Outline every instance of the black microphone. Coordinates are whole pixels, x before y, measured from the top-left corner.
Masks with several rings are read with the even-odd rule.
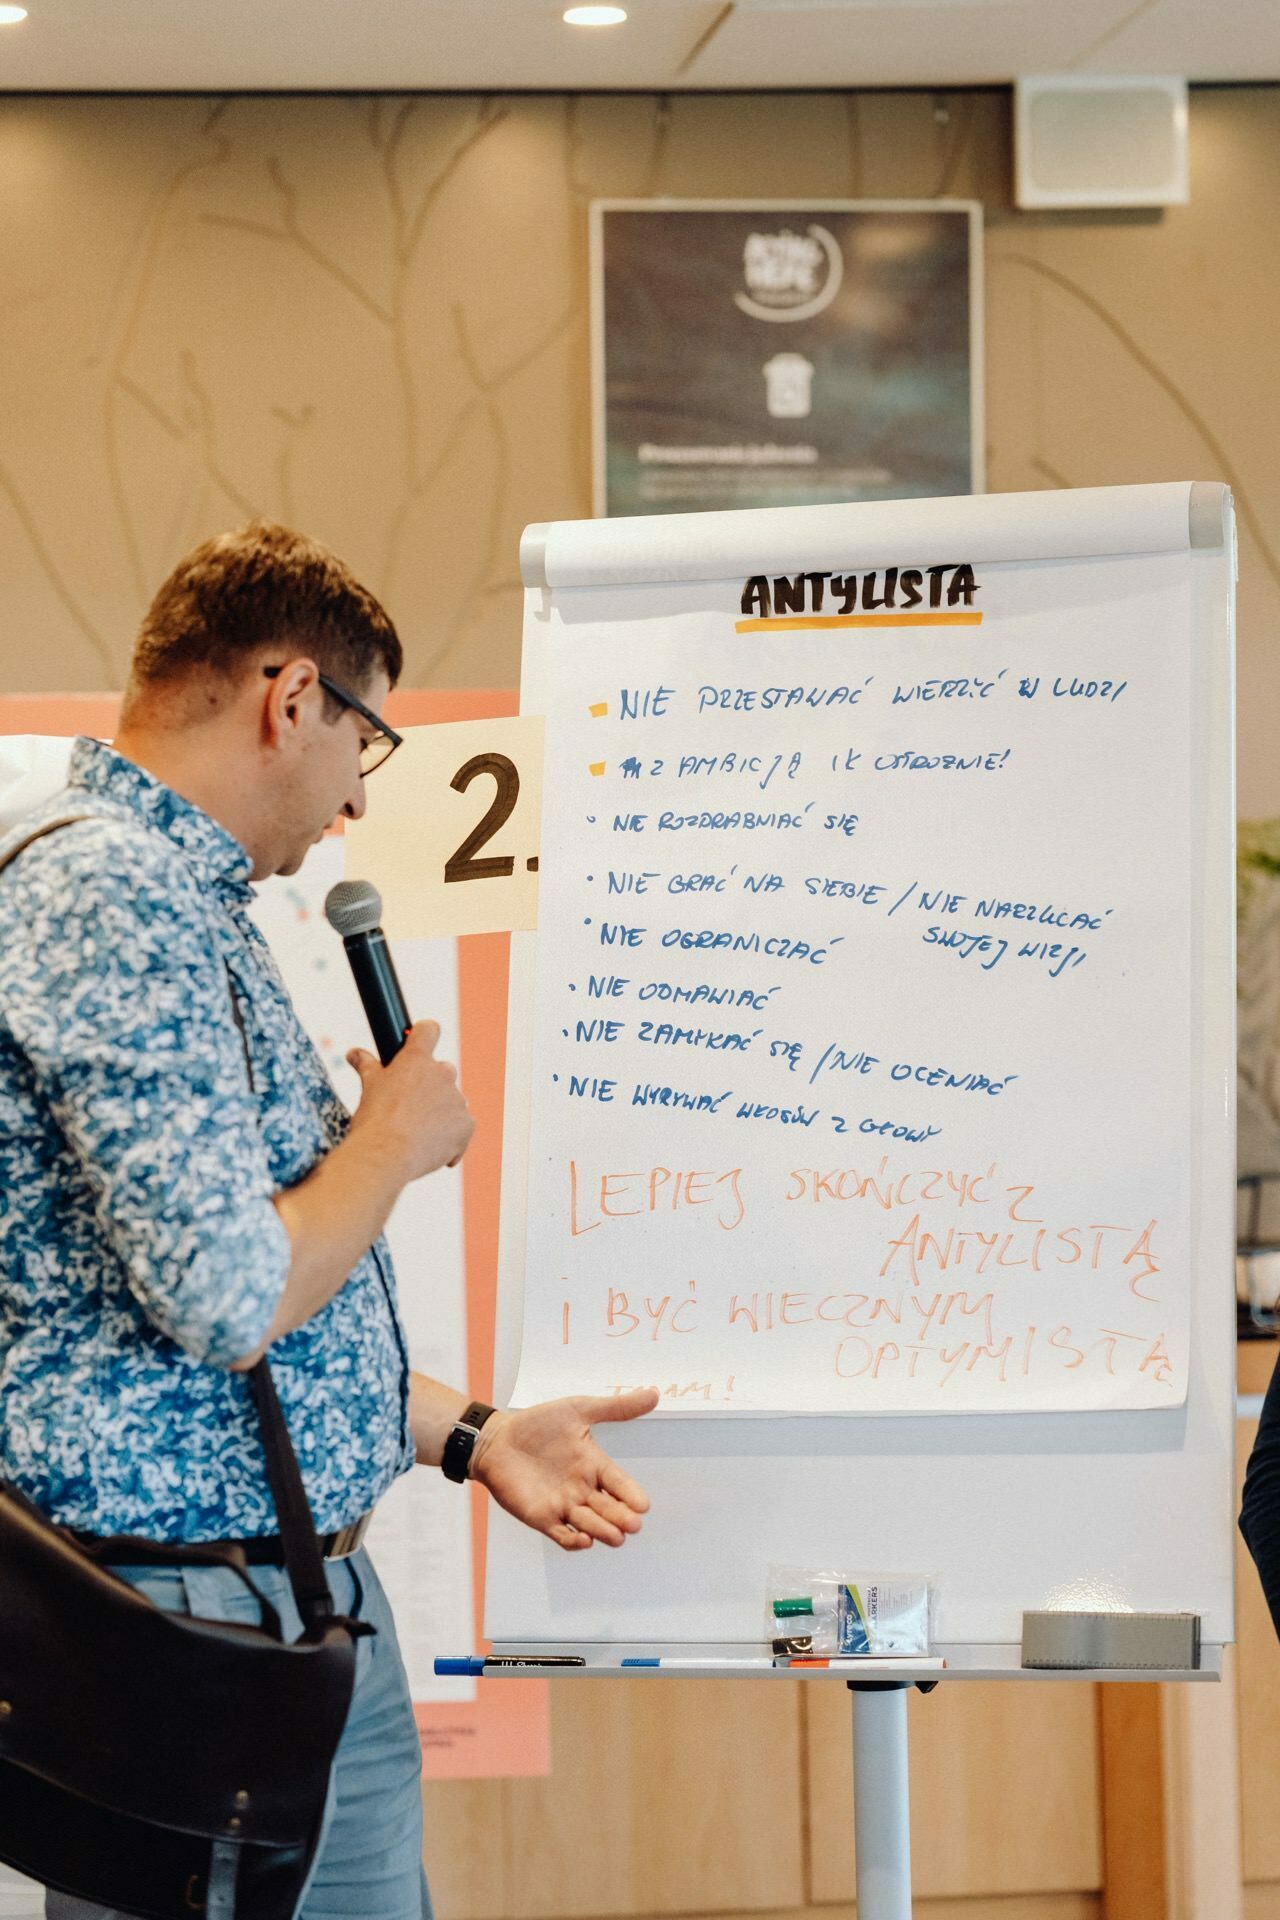
[[[326,898],[324,912],[330,924],[341,936],[382,1065],[388,1064],[404,1044],[411,1021],[381,924],[382,901],[376,888],[365,880],[347,880],[333,885]]]

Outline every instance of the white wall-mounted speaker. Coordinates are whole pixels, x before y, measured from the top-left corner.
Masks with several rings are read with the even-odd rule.
[[[1015,139],[1016,203],[1023,208],[1105,208],[1160,206],[1189,201],[1187,103],[1186,79],[1170,77],[1065,74],[1020,77],[1015,84]]]

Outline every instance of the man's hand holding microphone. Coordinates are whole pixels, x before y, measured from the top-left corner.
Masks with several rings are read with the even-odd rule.
[[[431,1019],[410,1025],[400,1049],[385,1066],[364,1049],[354,1048],[345,1056],[360,1078],[361,1096],[348,1136],[370,1131],[403,1171],[401,1186],[460,1160],[474,1132],[475,1123],[458,1084],[456,1066],[435,1057],[441,1028]]]

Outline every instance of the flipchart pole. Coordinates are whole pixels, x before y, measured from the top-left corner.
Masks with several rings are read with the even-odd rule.
[[[911,1884],[907,1706],[909,1686],[889,1684],[850,1683],[853,1706],[854,1804],[858,1920],[912,1920]]]

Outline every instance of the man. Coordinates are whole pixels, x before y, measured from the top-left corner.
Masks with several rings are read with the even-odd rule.
[[[401,1470],[441,1463],[447,1440],[503,1507],[568,1550],[619,1545],[639,1528],[647,1497],[595,1444],[592,1422],[633,1419],[655,1404],[649,1392],[493,1413],[474,1434],[457,1431],[466,1396],[408,1370],[383,1226],[403,1186],[462,1156],[474,1127],[452,1067],[435,1058],[438,1027],[421,1022],[390,1066],[353,1051],[362,1093],[354,1117],[338,1102],[249,914],[251,880],[295,872],[333,817],[363,815],[366,777],[394,745],[377,713],[402,669],[401,645],[384,610],[325,549],[280,527],[256,526],[198,547],[162,585],[141,627],[115,746],[77,742],[67,787],[0,842],[0,858],[40,827],[70,821],[24,847],[0,878],[0,1470],[57,1522],[94,1537],[134,1534],[165,1542],[244,1542],[256,1583],[296,1626],[245,1371],[267,1350],[328,1561],[335,1606],[373,1621],[379,1634],[359,1641],[356,1695],[331,1780],[324,1838],[299,1912],[305,1919],[418,1920],[431,1909],[421,1868],[419,1745],[391,1619],[367,1555],[348,1550],[363,1518]],[[232,1572],[162,1566],[121,1570],[160,1605],[222,1619],[257,1619],[253,1601]],[[50,1920],[100,1912],[50,1892]]]
[[[1240,1530],[1255,1563],[1276,1631],[1280,1636],[1280,1362],[1272,1373],[1246,1472],[1239,1521]]]

